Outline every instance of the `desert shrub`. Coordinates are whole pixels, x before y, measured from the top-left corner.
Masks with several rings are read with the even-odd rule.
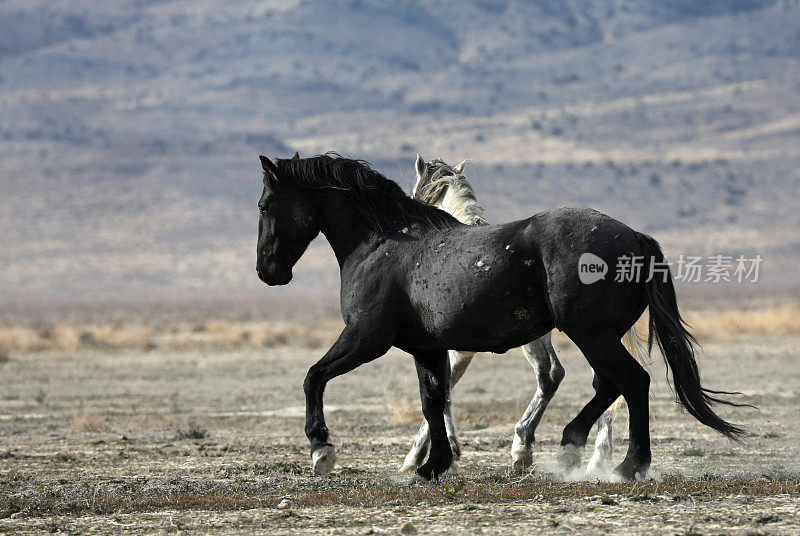
[[[75,431],[92,432],[97,432],[107,430],[108,428],[106,420],[104,416],[90,410],[84,409],[84,410],[73,415],[70,425],[70,428]]]

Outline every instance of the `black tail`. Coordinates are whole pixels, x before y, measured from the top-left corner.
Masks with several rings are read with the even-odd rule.
[[[701,386],[699,371],[695,357],[695,348],[698,344],[694,337],[688,332],[679,312],[671,274],[666,277],[657,271],[646,285],[646,290],[649,309],[649,324],[648,351],[652,351],[654,338],[672,372],[675,391],[679,401],[691,415],[701,422],[733,440],[739,441],[745,430],[722,419],[710,408],[714,404],[723,404],[735,406],[744,406],[712,395],[731,395],[739,393],[709,390]],[[651,236],[636,233],[643,248],[645,257],[649,262],[664,263],[664,258],[660,246]]]

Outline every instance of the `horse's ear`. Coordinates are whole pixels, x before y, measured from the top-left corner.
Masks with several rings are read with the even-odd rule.
[[[260,155],[259,158],[261,162],[264,171],[268,177],[272,177],[276,181],[278,177],[278,172],[277,168],[273,162],[269,160],[266,156]]]
[[[299,153],[300,152],[296,151],[292,158],[292,160],[299,160],[300,158]]]
[[[417,153],[415,165],[416,171],[418,177],[424,177],[427,170],[427,166],[421,154]]]
[[[460,174],[462,174],[465,167],[467,163],[467,160],[464,160],[453,168]]]

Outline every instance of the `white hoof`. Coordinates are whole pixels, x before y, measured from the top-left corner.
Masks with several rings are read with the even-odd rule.
[[[559,447],[557,454],[557,460],[558,470],[562,477],[566,479],[572,478],[573,474],[580,464],[581,458],[581,450],[576,445],[568,444]]]
[[[419,466],[417,463],[417,453],[414,449],[407,454],[401,467],[399,470],[400,473],[407,472],[414,472]]]
[[[611,472],[611,460],[609,456],[607,456],[599,451],[595,451],[587,466],[587,473],[600,477],[607,477]]]
[[[314,473],[317,475],[326,475],[330,473],[335,464],[336,458],[335,447],[332,445],[325,445],[312,452],[312,462]]]
[[[515,433],[511,448],[512,468],[516,471],[524,471],[533,464],[532,446],[525,446],[520,438]]]

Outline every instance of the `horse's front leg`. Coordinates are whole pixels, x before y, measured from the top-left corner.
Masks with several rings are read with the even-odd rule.
[[[391,343],[371,331],[348,325],[322,359],[312,366],[309,370],[304,383],[304,388],[306,399],[306,419],[305,432],[310,442],[312,463],[315,474],[324,475],[331,471],[335,463],[335,448],[329,441],[329,431],[325,423],[323,407],[323,394],[327,382],[383,355],[390,347]]]
[[[450,366],[447,359],[447,351],[431,351],[415,353],[414,357],[418,375],[423,414],[428,424],[431,445],[428,460],[418,468],[415,475],[410,482],[414,483],[438,477],[449,469],[453,461],[453,453],[447,435],[444,414],[450,395]]]
[[[428,422],[424,419],[415,437],[411,448],[399,472],[414,471],[424,463],[430,444]],[[451,372],[450,379],[451,397],[453,388],[463,375],[470,364],[475,353],[451,350],[448,353]],[[452,405],[451,398],[448,399],[445,409],[445,424],[455,461],[460,457],[460,446],[452,413]],[[457,468],[454,462],[451,467],[451,472],[457,472]]]

